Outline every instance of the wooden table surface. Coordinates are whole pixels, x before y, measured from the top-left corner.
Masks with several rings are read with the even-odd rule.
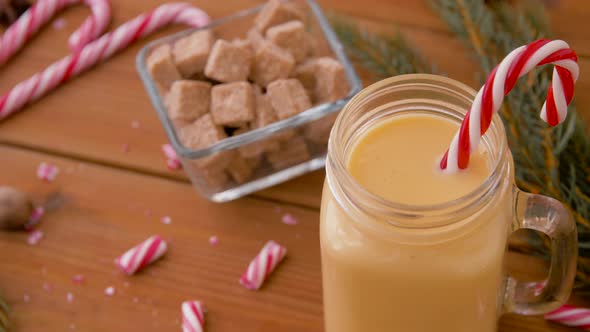
[[[48,200],[55,203],[39,227],[46,235],[36,246],[27,245],[25,233],[0,233],[0,291],[12,306],[15,331],[179,331],[179,303],[187,299],[200,299],[207,305],[207,331],[323,331],[321,283],[318,233],[319,205],[324,174],[318,171],[237,201],[221,205],[209,202],[197,196],[182,171],[167,171],[160,149],[166,138],[135,71],[134,59],[141,42],[106,63],[71,82],[14,117],[0,123],[0,184],[14,186],[31,193],[39,204]],[[450,77],[475,85],[475,66],[468,53],[424,1],[388,0],[343,1],[321,0],[322,7],[356,17],[373,29],[387,31],[394,24]],[[66,38],[89,12],[80,6],[67,10],[62,16],[67,26],[62,30],[46,28],[11,62],[0,69],[0,92],[66,54]],[[582,0],[551,1],[550,13],[555,34],[569,42],[580,54],[581,76],[577,89],[578,110],[588,119],[590,75],[590,41],[587,36],[590,2]],[[289,257],[260,292],[246,291],[236,282],[251,258],[269,238],[277,240],[289,249]],[[113,263],[113,258],[153,233],[162,234],[171,244],[166,258],[134,277],[122,276]],[[500,331],[569,331],[538,317],[507,316],[501,319]],[[157,5],[157,0],[129,1],[113,0],[114,26]],[[203,1],[193,1],[215,18],[258,4],[258,0]],[[542,264],[512,253],[509,263],[527,277],[537,276],[543,272]],[[56,164],[61,170],[53,183],[42,182],[35,177],[36,167],[43,161]],[[294,215],[300,224],[292,226],[281,224],[281,216],[286,213]],[[79,273],[86,276],[85,284],[77,285],[70,279]],[[114,286],[117,293],[111,297],[104,296],[104,288]],[[180,29],[175,26],[151,37],[156,38]],[[211,235],[219,236],[219,245],[211,246],[208,240]],[[169,226],[160,222],[162,216],[171,216],[173,222]],[[129,144],[129,152],[123,152],[123,144]],[[139,128],[132,128],[131,122],[139,122]],[[69,292],[74,300],[67,301]]]

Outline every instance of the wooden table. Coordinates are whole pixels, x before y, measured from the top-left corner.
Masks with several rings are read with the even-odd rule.
[[[167,171],[160,149],[166,138],[135,71],[134,58],[141,45],[135,45],[127,51],[63,87],[19,114],[0,124],[0,184],[14,186],[31,193],[39,203],[49,200],[55,203],[40,227],[46,236],[35,246],[28,245],[25,233],[0,233],[0,290],[13,308],[15,331],[179,331],[179,303],[186,299],[200,299],[207,304],[207,331],[319,331],[323,329],[318,227],[320,194],[324,173],[319,171],[237,201],[221,205],[211,203],[197,196],[183,173]],[[450,76],[475,86],[475,65],[465,49],[423,1],[387,0],[344,1],[322,0],[322,7],[354,16],[375,29],[387,30],[394,23]],[[11,85],[66,54],[67,35],[87,14],[87,9],[78,6],[61,15],[68,25],[64,30],[46,29],[8,65],[0,69],[0,91],[6,91]],[[590,44],[585,27],[590,16],[590,2],[579,0],[553,1],[550,13],[556,35],[569,41],[579,51],[582,72],[577,91],[578,109],[585,113],[590,106],[590,95],[586,94],[590,81]],[[277,240],[289,248],[289,256],[262,291],[251,292],[238,285],[237,279],[255,253],[269,239]],[[160,233],[171,242],[168,256],[144,272],[132,277],[123,276],[114,266],[113,258],[153,233]],[[568,331],[539,317],[508,316],[502,319],[500,331]],[[131,1],[113,0],[114,26],[160,3],[155,0]],[[215,18],[257,4],[259,0],[225,0],[221,1],[194,1]],[[57,180],[51,183],[40,182],[35,176],[36,167],[42,160],[55,164],[61,168]],[[529,277],[543,272],[543,265],[513,254],[510,263]],[[280,220],[283,213],[290,213],[300,221],[296,226],[283,225]],[[81,273],[87,278],[83,285],[74,284],[71,278]],[[110,298],[103,294],[107,286],[115,286],[116,294]],[[208,240],[211,235],[219,236],[219,245],[211,246]],[[159,219],[169,215],[173,222],[166,226]],[[162,32],[153,38],[181,29],[177,27]],[[123,144],[129,144],[129,152],[123,152]],[[134,121],[139,123],[139,128],[131,128]],[[74,300],[66,300],[69,292]]]

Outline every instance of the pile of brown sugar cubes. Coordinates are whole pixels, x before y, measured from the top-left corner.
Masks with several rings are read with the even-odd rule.
[[[346,96],[350,92],[345,71],[340,62],[329,56],[317,56],[314,50],[317,41],[306,31],[301,10],[290,3],[271,0],[263,8],[254,21],[254,25],[243,38],[230,41],[216,38],[212,30],[200,30],[177,40],[173,45],[162,45],[153,50],[147,60],[148,69],[164,97],[169,117],[173,122],[182,145],[194,150],[205,148],[230,136],[235,136],[292,117],[318,104],[335,101]],[[232,150],[223,151],[193,161],[194,169],[208,188],[219,190],[233,183],[241,184],[265,174],[256,171],[265,167],[273,171],[279,170],[310,160],[314,144],[326,146],[331,127],[337,115],[333,114],[307,124],[303,127],[284,130],[263,140],[259,140]]]

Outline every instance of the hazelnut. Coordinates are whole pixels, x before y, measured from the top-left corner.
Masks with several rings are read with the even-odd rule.
[[[11,187],[3,186],[0,189],[0,230],[11,230],[24,229],[24,225],[28,222],[33,210],[33,205],[28,195]]]

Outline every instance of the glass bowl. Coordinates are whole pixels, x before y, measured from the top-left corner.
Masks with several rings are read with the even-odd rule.
[[[172,146],[181,160],[184,169],[199,193],[213,202],[226,202],[265,188],[281,183],[304,174],[324,167],[327,149],[327,143],[331,126],[342,107],[362,88],[360,80],[340,43],[318,4],[313,0],[291,0],[286,2],[296,6],[304,16],[305,31],[317,40],[313,52],[318,56],[332,56],[341,63],[344,68],[350,90],[345,97],[333,102],[318,104],[294,116],[236,136],[231,136],[205,148],[196,150],[188,148],[182,144],[172,121],[168,115],[163,96],[147,69],[146,58],[156,48],[164,44],[171,44],[183,37],[201,29],[211,29],[217,37],[228,40],[245,37],[245,33],[253,24],[254,19],[264,5],[242,11],[227,17],[212,21],[207,27],[186,30],[154,41],[145,46],[138,54],[136,63],[137,69]],[[251,176],[241,184],[230,178],[226,169],[209,169],[205,171],[199,164],[204,161],[268,142],[282,140],[276,151],[266,153],[257,161],[258,165]]]

